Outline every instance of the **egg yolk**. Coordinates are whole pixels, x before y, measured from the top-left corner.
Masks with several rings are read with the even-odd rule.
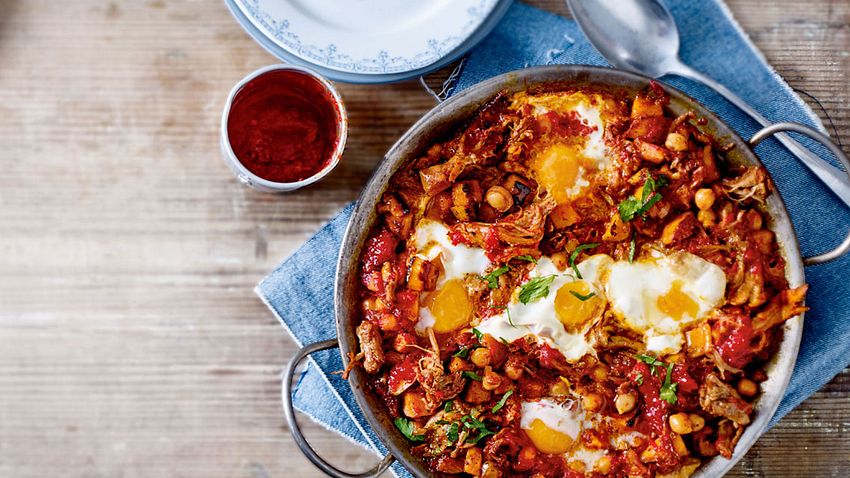
[[[687,316],[691,318],[696,318],[699,311],[699,306],[689,295],[682,291],[683,283],[681,280],[674,280],[669,291],[657,298],[657,305],[659,310],[675,320],[680,321]]]
[[[572,332],[580,330],[597,314],[599,310],[604,304],[603,300],[593,293],[587,282],[579,280],[565,284],[558,290],[554,302],[554,306],[557,318],[564,325],[566,329]]]
[[[435,320],[433,330],[439,333],[447,333],[458,329],[467,325],[472,318],[473,306],[461,279],[454,279],[447,282],[438,290],[428,296],[424,301],[424,306],[429,309]]]
[[[566,434],[548,427],[541,419],[535,419],[530,425],[530,427],[524,430],[527,435],[536,448],[543,453],[552,454],[562,454],[567,452],[573,445],[573,438]]]
[[[556,143],[536,154],[530,162],[530,167],[535,173],[535,179],[553,198],[560,205],[570,200],[571,190],[575,187],[582,165],[583,157],[579,150],[577,145],[571,145]]]

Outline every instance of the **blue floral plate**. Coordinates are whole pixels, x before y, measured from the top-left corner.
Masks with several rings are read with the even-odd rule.
[[[355,83],[386,83],[418,77],[440,68],[457,59],[487,35],[503,16],[510,4],[510,0],[225,0],[226,5],[242,27],[269,52],[284,61],[312,67],[333,80]]]

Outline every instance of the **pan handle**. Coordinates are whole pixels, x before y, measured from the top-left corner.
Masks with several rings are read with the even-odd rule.
[[[336,478],[373,478],[383,473],[394,462],[394,456],[387,454],[376,466],[369,470],[361,473],[349,473],[338,469],[328,463],[315,452],[305,438],[296,420],[292,400],[292,381],[296,367],[304,358],[314,352],[338,347],[338,341],[334,339],[315,343],[307,345],[298,350],[289,363],[285,371],[283,381],[283,404],[284,414],[295,442],[305,456],[316,466],[329,476]]]
[[[747,143],[751,148],[755,148],[759,143],[768,137],[779,132],[786,131],[796,132],[807,136],[816,140],[825,146],[840,161],[848,175],[850,175],[850,160],[840,148],[827,136],[812,128],[797,123],[783,122],[768,126],[755,133]],[[813,265],[828,262],[838,258],[850,251],[850,233],[844,241],[834,249],[828,252],[810,257],[803,258],[804,265]]]

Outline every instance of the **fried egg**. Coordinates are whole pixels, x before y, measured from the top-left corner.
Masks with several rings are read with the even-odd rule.
[[[477,326],[478,331],[512,342],[529,335],[561,352],[568,361],[573,362],[594,351],[586,336],[588,330],[605,308],[603,273],[613,261],[608,255],[595,255],[577,265],[581,279],[576,276],[572,270],[560,271],[549,258],[541,258],[529,275],[528,283],[534,280],[551,279],[546,296],[523,304],[520,300],[519,288],[514,294],[504,312],[486,319]]]
[[[659,353],[674,353],[681,349],[683,338],[682,332],[684,327],[705,317],[723,302],[725,294],[726,276],[720,267],[697,256],[686,252],[675,252],[671,254],[645,258],[634,262],[618,261],[611,265],[606,282],[606,293],[613,312],[620,318],[624,326],[636,332],[644,334],[648,351]]]
[[[520,94],[514,96],[514,107],[519,109],[526,105],[531,106],[529,114],[534,118],[541,129],[546,132],[529,153],[528,163],[538,184],[550,194],[558,204],[564,204],[580,194],[590,183],[590,174],[610,167],[609,150],[603,138],[607,120],[614,108],[612,101],[598,94],[589,95],[583,92],[563,92],[534,95]]]
[[[435,332],[446,333],[466,326],[472,318],[473,306],[464,283],[465,277],[471,274],[482,275],[491,264],[483,249],[471,247],[461,244],[454,245],[448,235],[450,230],[443,224],[429,219],[423,219],[417,225],[413,239],[413,243],[417,255],[441,266],[441,271],[434,291],[423,293],[420,298],[419,320],[415,328],[420,332],[431,326]]]
[[[521,407],[521,416],[520,425],[536,448],[543,453],[556,454],[563,454],[569,451],[581,432],[583,419],[576,403],[570,401],[559,403],[547,398],[536,401],[522,402]]]
[[[683,344],[683,330],[689,325],[706,317],[724,301],[726,278],[721,268],[695,255],[681,251],[665,255],[660,253],[634,262],[616,261],[604,254],[593,255],[577,265],[579,277],[570,269],[560,272],[549,258],[541,258],[525,283],[551,277],[547,293],[525,304],[520,301],[521,285],[514,293],[504,312],[487,318],[477,326],[478,330],[509,342],[531,335],[540,343],[544,343],[560,351],[568,362],[575,362],[587,354],[596,354],[588,333],[608,306],[623,327],[643,336],[647,351],[662,354],[679,352]]]

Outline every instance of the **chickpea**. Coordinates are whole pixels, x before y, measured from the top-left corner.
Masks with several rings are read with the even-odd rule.
[[[521,364],[517,362],[509,360],[505,365],[504,368],[505,375],[512,380],[518,380],[523,374],[524,370]]]
[[[712,189],[706,188],[702,188],[697,190],[695,194],[695,203],[697,207],[701,210],[706,210],[710,209],[713,205],[716,199],[716,194]]]
[[[690,421],[693,432],[697,432],[703,429],[705,425],[705,421],[703,417],[697,414],[689,414],[688,416]]]
[[[564,396],[568,395],[569,391],[569,386],[562,380],[557,380],[550,388],[550,395],[555,396]]]
[[[502,382],[501,376],[497,373],[492,371],[491,367],[488,366],[485,370],[485,372],[482,378],[482,387],[486,390],[494,390],[500,386]]]
[[[665,142],[665,147],[671,151],[680,152],[688,150],[688,139],[683,134],[672,132],[667,135]]]
[[[705,227],[713,226],[716,220],[716,215],[713,211],[709,210],[700,210],[697,215],[697,220]]]
[[[680,435],[690,434],[693,430],[692,424],[689,415],[686,413],[677,413],[669,416],[669,422],[671,430]]]
[[[477,348],[471,351],[469,357],[471,361],[475,366],[479,368],[483,368],[490,364],[490,356],[489,349],[485,347],[480,347],[482,348]]]
[[[606,367],[600,365],[595,367],[594,368],[591,373],[591,376],[595,382],[604,382],[608,377],[608,373]]]
[[[599,411],[602,407],[604,403],[604,398],[600,394],[593,392],[587,394],[582,397],[582,405],[584,409],[588,411],[593,412]]]
[[[493,186],[486,191],[485,199],[489,205],[499,212],[505,212],[513,206],[513,198],[510,192],[505,188],[501,186]]]
[[[618,394],[615,399],[615,406],[619,414],[623,414],[627,413],[631,411],[635,408],[637,401],[636,396],[632,393],[627,393],[623,394]]]
[[[751,398],[757,394],[760,386],[753,381],[749,379],[745,378],[741,378],[737,385],[737,390],[740,395],[744,397]]]

